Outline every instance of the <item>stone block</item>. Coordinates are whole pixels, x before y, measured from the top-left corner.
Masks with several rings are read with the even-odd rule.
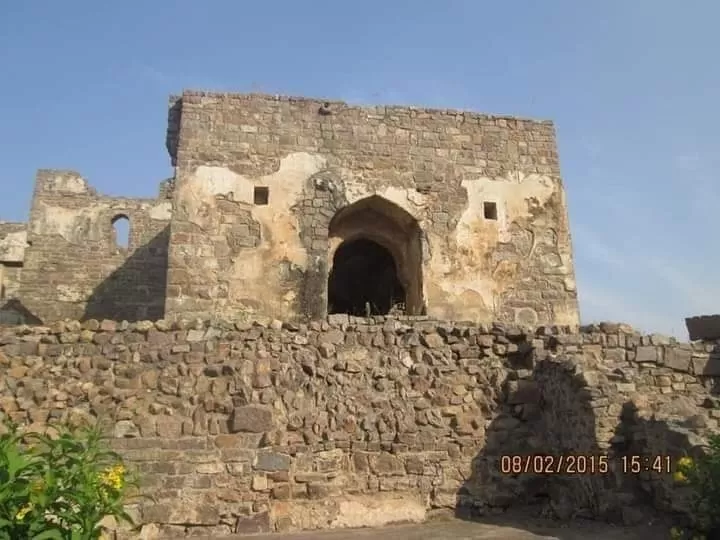
[[[421,334],[420,338],[423,345],[429,348],[434,349],[441,348],[445,346],[445,342],[443,338],[439,334],[435,333],[431,333],[427,334]]]
[[[234,530],[234,534],[245,535],[267,533],[272,532],[271,526],[270,513],[266,511],[250,516],[242,516],[238,518],[235,524]]]
[[[323,344],[340,345],[344,343],[345,337],[345,333],[341,331],[336,329],[332,329],[327,332],[323,332],[318,335],[318,343]]]
[[[659,358],[658,352],[658,348],[654,346],[638,346],[636,349],[636,354],[635,361],[639,363],[657,362]]]
[[[339,362],[353,363],[355,364],[359,363],[361,364],[367,361],[370,353],[366,347],[351,346],[349,347],[337,347],[337,358]]]
[[[118,323],[115,321],[105,319],[100,323],[100,327],[99,329],[104,332],[115,332],[117,329]]]
[[[252,481],[252,489],[255,491],[266,491],[268,488],[268,478],[264,475],[254,475]]]
[[[183,418],[175,416],[170,416],[165,418],[164,418],[157,422],[157,431],[159,436],[164,438],[173,439],[179,438],[182,434]]]
[[[695,375],[706,376],[720,376],[720,355],[714,354],[707,356],[698,356],[692,358],[692,370]]]
[[[254,466],[256,470],[263,471],[286,471],[290,469],[291,463],[291,459],[289,455],[271,452],[260,452],[257,456]]]
[[[290,484],[284,483],[273,485],[271,494],[273,499],[278,500],[288,500],[291,495],[291,488]]]
[[[663,364],[671,368],[676,371],[687,372],[689,371],[692,357],[692,351],[672,346],[665,347],[665,351]]]
[[[625,383],[619,382],[614,384],[619,392],[628,393],[634,392],[636,391],[636,387],[635,383]]]
[[[328,323],[333,326],[343,326],[349,324],[349,318],[347,314],[329,314],[328,317]]]
[[[405,472],[405,467],[401,459],[398,457],[386,452],[381,452],[381,453],[369,456],[370,470],[379,476],[388,476],[403,475]]]
[[[135,438],[140,436],[140,430],[132,421],[128,420],[121,420],[116,423],[113,432],[113,436],[117,438]]]
[[[523,380],[519,380],[517,381],[509,381],[507,389],[508,391],[508,404],[514,405],[528,403],[537,403],[540,398],[540,390],[537,383],[533,381]]]
[[[332,484],[325,483],[319,482],[312,482],[307,485],[307,494],[310,499],[325,499],[329,497],[333,492],[337,490],[337,487]]]
[[[148,523],[178,524],[183,525],[216,525],[219,521],[219,513],[216,507],[191,501],[177,501],[179,502],[154,504],[143,507],[141,515],[143,522]]]
[[[256,433],[260,433],[272,430],[274,426],[273,421],[273,413],[270,408],[259,406],[251,405],[249,406],[235,407],[231,413],[228,426],[231,433],[245,432]]]

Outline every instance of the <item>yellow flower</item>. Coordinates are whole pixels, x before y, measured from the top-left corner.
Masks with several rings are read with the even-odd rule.
[[[15,516],[18,521],[22,521],[27,514],[32,510],[32,506],[31,504],[27,504],[20,508],[20,509]]]
[[[678,460],[678,469],[685,471],[686,471],[692,468],[694,464],[693,459],[688,456],[684,456]]]
[[[673,474],[673,478],[675,482],[679,483],[683,483],[687,482],[687,478],[685,474],[682,471],[678,470]]]
[[[99,475],[99,479],[102,486],[111,488],[117,491],[123,487],[124,483],[125,467],[121,464],[107,469]]]

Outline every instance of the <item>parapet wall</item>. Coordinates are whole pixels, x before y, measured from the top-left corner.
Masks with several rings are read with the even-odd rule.
[[[249,324],[85,321],[60,323],[50,326],[0,329],[0,411],[36,430],[63,419],[97,417],[109,422],[115,446],[141,470],[145,490],[156,500],[135,510],[148,530],[167,534],[283,531],[424,520],[432,511],[452,510],[460,514],[496,511],[514,504],[538,504],[546,511],[563,518],[580,514],[631,521],[641,519],[643,508],[683,509],[667,473],[621,471],[620,455],[680,456],[683,451],[696,452],[708,431],[716,429],[720,411],[711,387],[720,371],[720,357],[709,344],[678,344],[661,336],[640,336],[624,325],[604,325],[573,334],[563,327],[542,327],[533,331],[499,324],[470,326],[421,320],[332,318],[302,326],[274,321]],[[601,475],[579,474],[511,474],[512,457],[532,454],[610,456],[610,471]]]

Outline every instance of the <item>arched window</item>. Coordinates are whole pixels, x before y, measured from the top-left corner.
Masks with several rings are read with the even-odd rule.
[[[113,236],[115,247],[125,249],[129,248],[130,240],[130,223],[129,218],[125,215],[121,214],[114,217],[111,222],[113,227]]]

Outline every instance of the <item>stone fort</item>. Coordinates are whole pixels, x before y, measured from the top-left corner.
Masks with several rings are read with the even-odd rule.
[[[323,318],[327,313],[426,315],[434,319],[485,322],[496,320],[526,324],[578,324],[578,312],[568,220],[552,122],[456,111],[387,106],[359,107],[313,99],[187,91],[170,99],[166,144],[175,177],[161,183],[157,199],[110,197],[100,194],[77,172],[54,170],[38,171],[28,224],[0,223],[0,267],[5,316],[46,322],[65,319],[150,320],[215,316],[231,320],[241,313],[268,314],[284,320]],[[116,241],[113,225],[119,220],[130,222],[127,246]]]
[[[188,92],[170,99],[167,146],[175,173],[153,200],[102,196],[74,171],[41,170],[38,174],[28,223],[0,223],[0,263],[5,325],[0,325],[0,416],[41,432],[62,421],[101,421],[114,446],[140,474],[143,492],[153,499],[134,501],[128,508],[147,539],[366,526],[423,521],[437,515],[483,516],[521,505],[558,520],[585,517],[645,526],[658,509],[671,516],[690,516],[686,494],[672,480],[673,461],[683,454],[699,455],[720,421],[720,333],[709,335],[711,320],[697,319],[693,344],[658,335],[641,335],[625,323],[579,326],[570,236],[552,123],[453,111],[394,107],[360,107],[303,98]],[[113,231],[119,219],[130,222],[127,247]],[[571,469],[559,467],[559,456],[575,456]],[[120,527],[115,538],[137,537]]]

